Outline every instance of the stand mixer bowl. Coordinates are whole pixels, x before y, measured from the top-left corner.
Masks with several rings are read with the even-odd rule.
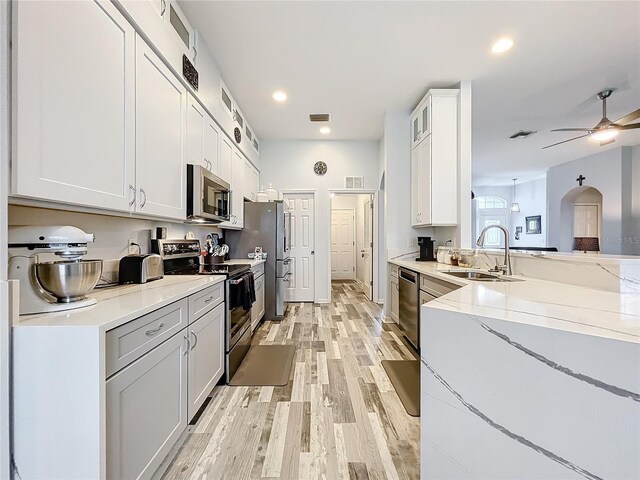
[[[95,287],[99,280],[102,273],[103,264],[103,260],[70,260],[68,261],[46,262],[35,264],[35,272],[37,280],[43,289],[50,294],[55,297],[58,303],[69,303],[84,299],[89,292]]]

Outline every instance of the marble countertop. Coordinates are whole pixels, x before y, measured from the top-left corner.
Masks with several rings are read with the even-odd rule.
[[[462,287],[423,306],[422,309],[435,309],[451,311],[471,316],[485,317],[565,331],[613,339],[640,344],[640,295],[636,292],[620,293],[591,289],[585,287],[515,276],[513,278],[523,281],[505,282],[485,282],[469,281],[447,275],[443,271],[466,270],[461,268],[434,262],[415,262],[414,255],[409,258],[398,258],[389,260],[390,263],[458,285]]]
[[[18,328],[29,327],[92,327],[104,331],[109,330],[197,292],[207,287],[224,281],[226,276],[220,275],[201,276],[195,275],[167,276],[161,279],[143,284],[125,285],[93,290],[89,295],[99,301],[95,305],[61,312],[20,316],[14,327]]]

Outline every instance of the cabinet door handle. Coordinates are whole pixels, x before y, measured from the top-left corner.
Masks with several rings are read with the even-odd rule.
[[[145,205],[147,201],[147,196],[145,191],[143,188],[139,188],[140,192],[143,199],[141,203],[140,208],[143,208]]]
[[[203,301],[206,303],[210,303],[213,299],[215,297],[211,296]]]
[[[193,350],[196,346],[198,342],[198,338],[195,332],[193,331],[191,331],[191,335],[194,337],[194,341],[190,348],[190,350]]]
[[[133,194],[131,199],[129,202],[129,206],[133,206],[135,202],[136,198],[136,188],[132,185],[131,184],[129,185],[130,193],[132,193]]]
[[[186,334],[182,337],[186,340],[187,344],[186,348],[183,354],[183,355],[187,355],[191,348],[191,343],[189,338]]]
[[[144,333],[148,336],[153,336],[158,333],[158,332],[164,328],[164,323],[160,323],[156,328],[148,330]]]
[[[166,0],[161,0],[161,9],[160,16],[164,16],[164,15],[166,11]]]

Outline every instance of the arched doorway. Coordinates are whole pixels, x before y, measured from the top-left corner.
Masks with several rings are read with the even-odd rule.
[[[561,201],[561,221],[558,227],[561,231],[560,242],[560,251],[601,251],[602,227],[603,195],[598,189],[592,187],[584,186],[574,188],[565,194]]]

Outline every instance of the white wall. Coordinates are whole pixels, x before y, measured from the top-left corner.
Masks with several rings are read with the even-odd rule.
[[[517,185],[515,200],[511,200],[518,202],[520,209],[520,213],[510,213],[510,233],[512,234],[510,242],[511,246],[528,247],[542,247],[547,245],[547,231],[548,231],[546,219],[546,178],[523,183]],[[542,215],[542,230],[540,234],[526,234],[526,216]],[[521,226],[523,229],[519,240],[515,240],[515,232],[516,226]]]
[[[626,202],[624,207],[623,216],[622,235],[626,240],[622,246],[622,253],[630,255],[640,255],[640,145],[636,145],[628,151],[629,157],[625,159],[625,169],[623,173],[623,181],[626,182],[625,191],[629,191],[631,196],[630,202]]]
[[[637,160],[637,145],[633,150],[629,147],[622,147],[606,151],[549,168],[547,175],[548,244],[558,247],[560,251],[571,251],[572,243],[571,235],[572,227],[571,223],[562,212],[561,203],[563,197],[578,186],[575,179],[581,174],[587,178],[582,185],[594,187],[603,194],[601,245],[602,253],[613,254],[627,254],[640,255],[640,242],[634,243],[625,240],[634,228],[628,225],[636,225],[635,237],[640,236],[637,232],[637,222],[632,215],[632,206],[639,193],[632,181]]]
[[[409,110],[386,111],[384,126],[384,151],[385,199],[385,228],[386,254],[388,259],[418,250],[417,241],[417,236],[428,236],[435,237],[435,228],[411,228],[410,206],[411,202],[411,127]]]
[[[329,189],[344,189],[344,176],[364,176],[365,189],[378,190],[378,141],[311,141],[263,140],[261,146],[261,183],[272,183],[277,190],[316,190],[316,208],[315,283],[316,287],[315,298],[317,302],[328,302],[330,298],[329,239],[330,204]],[[328,171],[324,176],[317,176],[313,171],[313,166],[319,159],[327,163]]]
[[[95,235],[96,241],[88,246],[88,254],[85,258],[96,258],[105,260],[103,275],[110,280],[117,280],[118,260],[128,254],[128,239],[133,238],[141,247],[142,253],[149,253],[150,247],[150,239],[155,236],[155,226],[167,226],[167,238],[183,238],[188,231],[192,231],[202,243],[207,234],[212,233],[223,234],[219,228],[188,225],[181,223],[170,223],[164,220],[155,221],[113,216],[82,213],[12,205],[9,208],[9,225],[68,225],[75,226],[87,232]]]
[[[7,238],[6,234],[7,222],[7,200],[9,184],[10,100],[10,93],[9,89],[10,81],[10,2],[0,2],[0,479],[10,478],[10,416],[9,409],[11,392],[10,379],[10,346],[11,326],[7,277]]]

